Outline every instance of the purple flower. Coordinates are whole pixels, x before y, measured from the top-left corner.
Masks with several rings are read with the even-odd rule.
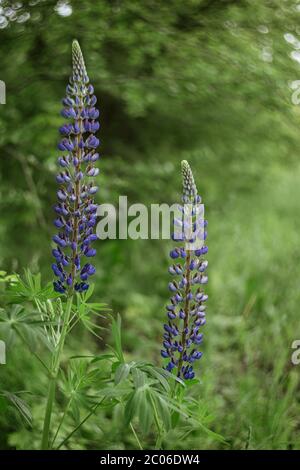
[[[201,257],[208,251],[207,245],[193,250],[189,243],[193,243],[198,234],[199,226],[206,227],[207,222],[200,219],[199,212],[200,196],[198,195],[192,172],[188,162],[182,161],[183,189],[183,204],[180,208],[181,213],[185,214],[188,206],[191,216],[191,221],[187,224],[175,221],[176,225],[182,227],[186,225],[188,229],[192,226],[192,237],[174,237],[177,241],[184,240],[188,243],[183,246],[174,248],[170,253],[170,258],[181,262],[177,264],[172,264],[169,268],[169,273],[173,276],[168,286],[172,294],[171,304],[167,305],[167,322],[164,326],[163,350],[161,350],[161,356],[169,359],[165,369],[175,374],[182,379],[189,380],[195,377],[193,366],[194,362],[200,359],[203,353],[197,349],[203,340],[203,334],[199,331],[205,323],[205,303],[208,297],[204,292],[202,286],[208,282],[208,276],[204,273],[209,263]],[[207,236],[205,231],[203,239]]]
[[[59,188],[57,192],[58,201],[54,208],[57,215],[53,225],[60,231],[52,238],[57,247],[52,252],[56,262],[52,264],[52,269],[58,280],[54,282],[54,289],[60,293],[82,292],[88,289],[89,285],[87,281],[95,272],[94,266],[86,261],[96,255],[96,250],[90,246],[97,238],[93,232],[96,221],[97,206],[92,198],[99,188],[92,179],[99,173],[99,169],[94,167],[94,163],[100,158],[96,150],[100,142],[95,135],[100,126],[97,120],[99,112],[95,107],[97,100],[92,86],[89,82],[81,49],[77,41],[73,41],[72,48],[72,59],[73,63],[72,74],[66,90],[66,96],[62,102],[64,107],[60,115],[71,121],[62,125],[59,130],[62,138],[57,147],[64,153],[57,159],[61,170],[56,177]]]

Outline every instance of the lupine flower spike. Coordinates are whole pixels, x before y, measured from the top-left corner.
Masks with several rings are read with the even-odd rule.
[[[209,278],[204,274],[208,264],[203,258],[209,249],[203,244],[207,234],[205,229],[207,222],[203,218],[201,199],[198,194],[191,169],[187,161],[182,161],[183,193],[182,200],[183,204],[179,208],[182,214],[189,212],[190,216],[188,224],[184,215],[182,220],[176,220],[180,226],[190,225],[183,230],[180,240],[185,242],[184,246],[177,247],[170,252],[170,256],[174,263],[170,266],[169,271],[173,278],[169,285],[172,296],[170,302],[166,308],[167,321],[164,325],[163,346],[161,353],[163,358],[168,358],[166,369],[170,372],[175,372],[180,379],[193,379],[195,375],[193,368],[194,362],[200,359],[202,354],[198,347],[202,343],[203,335],[201,330],[206,321],[205,315],[207,295],[203,289]],[[195,241],[200,233],[202,241],[199,246]],[[186,228],[192,229],[190,233]]]
[[[58,148],[62,153],[58,160],[60,171],[56,178],[59,188],[57,192],[58,201],[54,208],[56,215],[54,223],[59,232],[52,238],[56,245],[52,252],[56,262],[52,264],[53,272],[58,279],[54,282],[54,289],[60,293],[81,292],[88,289],[88,278],[95,273],[95,267],[88,261],[96,254],[96,250],[92,247],[92,243],[97,238],[94,232],[97,206],[94,202],[94,196],[98,189],[93,180],[99,173],[99,169],[94,166],[95,162],[100,158],[96,150],[100,142],[95,135],[100,126],[98,121],[99,113],[95,106],[97,100],[94,94],[94,88],[89,82],[82,53],[78,42],[74,40],[72,47],[72,59],[73,65],[72,72],[63,102],[62,116],[69,120],[59,130],[62,136]]]

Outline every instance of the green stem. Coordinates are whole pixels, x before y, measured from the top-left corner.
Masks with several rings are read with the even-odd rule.
[[[49,449],[49,436],[51,420],[53,405],[55,397],[56,385],[60,366],[61,356],[63,349],[69,324],[69,321],[71,312],[73,297],[71,296],[67,301],[64,321],[58,345],[57,349],[54,354],[51,373],[51,376],[49,384],[47,402],[45,414],[43,430],[42,439],[42,443],[41,447],[44,451]]]
[[[52,377],[49,382],[48,395],[46,408],[44,422],[42,440],[42,450],[48,450],[49,446],[49,435],[51,419],[52,412],[54,399],[55,399],[56,381],[56,377]]]
[[[130,426],[136,440],[141,451],[142,449],[143,451],[143,448],[136,432],[131,422],[130,421]]]
[[[100,405],[101,405],[105,398],[106,397],[103,397],[100,402],[97,403],[88,414],[74,429],[59,445],[56,449],[57,450],[59,450],[73,435],[95,412]]]
[[[51,448],[53,448],[58,435],[65,418],[69,409],[71,403],[71,399],[69,399],[66,406],[65,407],[64,412],[63,414],[60,422],[56,432],[52,441]]]

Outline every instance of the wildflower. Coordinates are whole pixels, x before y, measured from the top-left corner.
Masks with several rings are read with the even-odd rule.
[[[57,148],[63,152],[58,159],[60,170],[56,178],[59,188],[57,192],[58,201],[54,208],[56,215],[54,223],[59,232],[52,238],[57,247],[52,252],[56,262],[52,264],[53,272],[58,279],[54,282],[54,289],[60,293],[77,291],[81,292],[87,290],[89,277],[95,273],[95,268],[90,262],[91,257],[96,256],[96,250],[91,246],[97,237],[93,232],[96,221],[96,213],[97,207],[93,198],[99,188],[92,179],[99,174],[99,169],[94,166],[95,162],[100,158],[96,150],[99,144],[99,140],[95,135],[100,126],[98,120],[99,112],[95,107],[97,100],[95,96],[93,87],[89,82],[82,53],[78,42],[73,40],[72,51],[72,59],[73,65],[72,72],[63,102],[62,116],[70,121],[61,126],[59,130],[62,138]]]
[[[177,221],[176,225],[188,228],[181,237],[175,238],[179,241],[185,240],[185,247],[177,247],[169,253],[173,264],[168,268],[172,279],[169,283],[169,289],[172,295],[171,302],[166,308],[167,320],[164,326],[163,348],[161,352],[161,357],[169,359],[166,368],[169,372],[175,370],[178,377],[188,380],[194,378],[195,374],[193,368],[194,362],[200,359],[203,353],[197,349],[203,340],[203,334],[199,331],[205,323],[205,303],[209,297],[204,292],[202,286],[209,280],[205,273],[208,263],[202,256],[208,251],[207,246],[195,247],[186,242],[196,240],[198,227],[206,228],[207,222],[199,216],[198,209],[201,199],[198,194],[193,175],[188,162],[182,161],[183,193],[182,199],[183,205],[178,208],[184,214],[188,206],[191,214],[190,221],[181,223]],[[203,240],[207,235],[206,230],[203,231]]]

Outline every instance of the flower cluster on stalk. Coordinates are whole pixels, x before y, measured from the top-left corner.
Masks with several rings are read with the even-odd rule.
[[[208,222],[203,219],[203,212],[198,210],[201,205],[201,198],[198,194],[191,169],[187,161],[182,161],[183,190],[182,203],[179,207],[183,219],[176,221],[182,228],[182,236],[175,238],[184,244],[173,249],[170,253],[172,264],[168,269],[173,279],[169,282],[169,289],[172,295],[169,303],[166,308],[167,321],[164,325],[163,346],[161,353],[162,357],[169,359],[165,368],[170,372],[175,372],[180,379],[193,379],[195,375],[193,368],[195,362],[201,358],[202,354],[199,347],[203,340],[203,334],[201,330],[206,321],[205,313],[208,296],[204,291],[203,287],[209,279],[205,273],[208,263],[203,256],[207,253],[208,247],[203,243],[207,236],[206,227]],[[201,234],[202,241],[201,245],[192,245]],[[185,216],[187,212],[189,217]]]
[[[74,290],[80,292],[87,290],[89,277],[95,273],[95,267],[90,262],[91,258],[95,256],[96,250],[92,245],[97,238],[94,229],[96,222],[97,205],[94,201],[94,195],[99,190],[93,179],[99,174],[99,169],[94,166],[99,157],[97,150],[100,141],[95,135],[100,126],[98,119],[99,111],[95,106],[97,101],[93,87],[89,82],[82,53],[78,42],[73,40],[72,51],[72,72],[63,102],[62,116],[69,121],[59,129],[62,138],[57,148],[62,152],[58,159],[60,170],[56,177],[59,187],[57,193],[57,202],[54,208],[56,215],[54,223],[59,232],[54,235],[53,240],[56,245],[52,252],[55,261],[51,266],[57,279],[54,283],[54,289],[60,293],[72,292]]]

